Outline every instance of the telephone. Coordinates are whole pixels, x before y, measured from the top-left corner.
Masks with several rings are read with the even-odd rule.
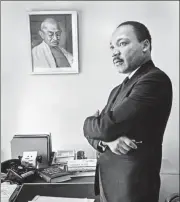
[[[12,160],[8,160],[1,163],[1,173],[7,174],[1,179],[1,182],[5,181],[9,181],[13,183],[21,184],[22,183],[31,181],[33,178],[34,180],[35,170],[36,172],[35,168],[30,167],[26,167],[22,165],[21,164],[21,160],[19,159],[10,159]]]
[[[20,159],[11,159],[6,161],[5,161],[1,163],[1,172],[3,173],[7,173],[8,171],[8,169],[17,169],[17,167],[21,165],[21,163]]]

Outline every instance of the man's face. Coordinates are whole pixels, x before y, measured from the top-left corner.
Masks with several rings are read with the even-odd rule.
[[[115,31],[112,36],[111,42],[110,43],[110,47],[112,51],[113,62],[115,66],[116,66],[119,73],[129,73],[136,69],[141,63],[143,59],[143,42],[139,42],[136,36],[133,26],[129,25],[123,25],[118,28]]]
[[[55,47],[59,45],[60,39],[61,31],[56,23],[50,24],[52,23],[46,23],[46,24],[42,31],[40,31],[40,34],[45,43],[49,45],[51,47]]]

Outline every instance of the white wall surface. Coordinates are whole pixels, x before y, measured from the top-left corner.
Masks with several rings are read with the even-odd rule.
[[[84,121],[87,116],[94,114],[97,109],[101,110],[104,106],[111,89],[120,83],[124,79],[124,75],[119,75],[113,66],[109,44],[111,35],[115,28],[122,22],[128,20],[136,20],[145,24],[150,30],[152,37],[152,57],[155,64],[169,75],[172,81],[173,87],[173,102],[172,109],[167,128],[165,132],[163,150],[163,157],[168,159],[175,169],[179,170],[178,164],[179,154],[179,86],[179,43],[178,2],[142,2],[108,1],[101,2],[51,1],[38,2],[38,1],[7,2],[3,1],[1,5],[1,78],[1,157],[2,161],[11,157],[10,142],[14,134],[52,132],[52,140],[53,150],[62,149],[84,149],[88,157],[94,157],[95,153],[89,145],[83,135],[82,127]],[[28,24],[28,10],[78,10],[79,39],[79,54],[80,74],[70,75],[31,75],[31,67],[30,44]]]

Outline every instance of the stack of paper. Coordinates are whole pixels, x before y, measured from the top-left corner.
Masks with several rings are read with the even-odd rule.
[[[16,184],[12,184],[12,185],[8,183],[5,182],[1,184],[1,202],[9,202],[9,199],[14,191],[17,187],[17,185]]]
[[[85,199],[79,198],[73,198],[57,197],[41,196],[37,196],[31,201],[28,202],[35,202],[33,201],[40,202],[94,202],[94,199],[90,199],[84,198]]]
[[[76,160],[69,160],[67,164],[68,168],[68,171],[95,171],[96,169],[96,167],[97,159],[78,159]]]
[[[70,160],[74,160],[75,158],[75,151],[73,150],[57,150],[59,151],[55,152],[52,163],[52,165],[57,164],[67,164],[67,161]]]

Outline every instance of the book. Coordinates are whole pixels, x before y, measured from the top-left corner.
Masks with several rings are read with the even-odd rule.
[[[74,160],[75,158],[75,151],[73,150],[57,150],[57,152],[55,152],[52,163],[52,165],[57,164],[64,164],[68,162],[68,160]]]
[[[73,171],[75,172],[71,172],[71,178],[80,177],[84,177],[95,176],[95,171],[85,171],[87,172],[81,171],[83,172],[79,171]]]
[[[74,160],[74,156],[69,156],[71,157],[58,157],[57,159],[57,157],[53,159],[52,165],[55,164],[68,164],[66,163],[70,160]]]
[[[96,167],[97,161],[97,159],[79,159],[75,160],[70,160],[67,162],[68,168],[71,167]]]
[[[78,167],[68,167],[68,171],[70,172],[75,171],[85,171],[83,172],[88,171],[95,171],[96,169],[96,167],[94,166],[86,166],[82,167],[84,166],[80,166]]]
[[[47,182],[51,182],[49,183],[56,182],[61,182],[66,181],[71,179],[70,174],[69,172],[65,171],[57,165],[54,165],[46,168],[42,168],[38,170],[38,175]]]
[[[71,180],[71,175],[59,176],[60,177],[50,178],[45,175],[40,174],[39,176],[44,180],[49,183],[55,183],[62,182],[66,181]]]

